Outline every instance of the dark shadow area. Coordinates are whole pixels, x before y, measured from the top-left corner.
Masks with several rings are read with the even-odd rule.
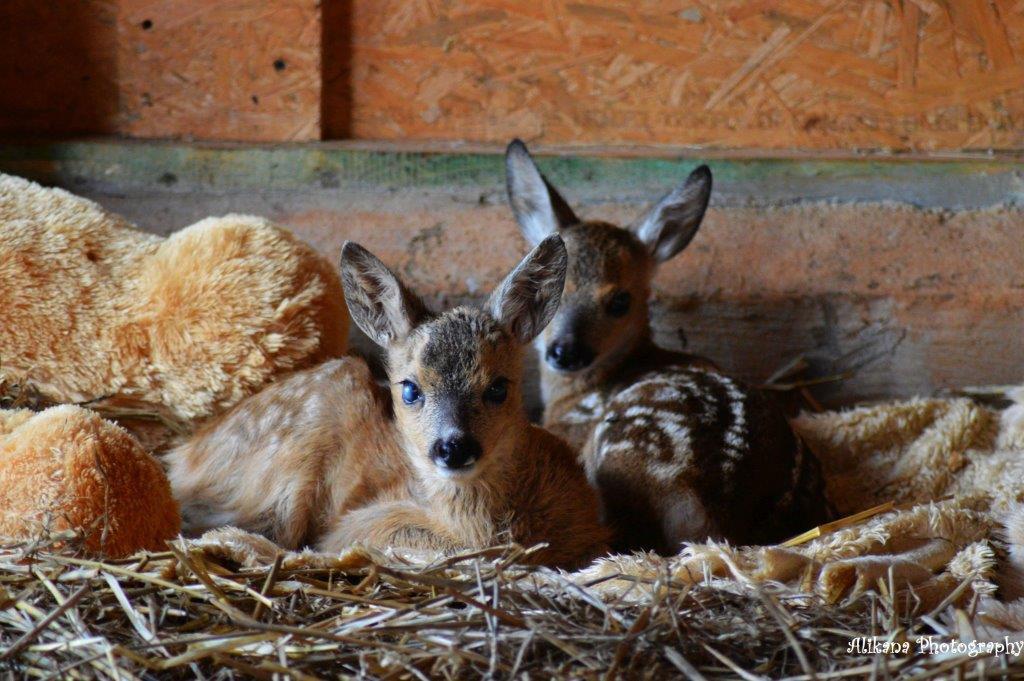
[[[352,52],[352,0],[321,0],[321,40],[322,62],[321,107],[321,134],[323,139],[345,139],[351,136],[352,89],[351,84]]]
[[[117,68],[116,3],[105,0],[77,0],[73,2],[41,2],[37,0],[4,0],[0,5],[0,136],[64,137],[74,134],[116,133],[117,101],[116,72]]]

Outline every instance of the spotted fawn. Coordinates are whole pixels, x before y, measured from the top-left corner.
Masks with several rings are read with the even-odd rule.
[[[544,425],[576,447],[589,478],[601,494],[604,518],[615,532],[613,547],[675,553],[682,542],[716,538],[744,544],[776,541],[826,521],[830,516],[817,461],[793,433],[781,411],[764,394],[720,373],[709,360],[660,349],[651,341],[647,303],[656,267],[684,249],[696,233],[708,204],[713,176],[707,166],[698,167],[679,188],[667,194],[643,218],[627,229],[601,221],[581,221],[563,198],[539,171],[524,144],[516,139],[506,152],[507,185],[511,207],[526,239],[535,244],[557,233],[563,237],[570,258],[560,309],[536,342],[542,357],[541,390],[545,404]]]
[[[349,357],[293,374],[236,406],[168,455],[169,475],[189,532],[228,524],[264,534],[288,549],[308,545],[330,551],[355,543],[447,551],[481,547],[509,539],[523,545],[548,544],[532,557],[538,563],[566,567],[578,566],[605,550],[611,533],[599,523],[598,501],[570,447],[559,438],[529,423],[523,409],[520,385],[524,350],[556,313],[567,266],[566,251],[560,236],[544,238],[495,290],[483,309],[460,307],[435,315],[377,258],[354,242],[344,245],[341,262],[342,282],[353,320],[386,354],[388,389],[377,385],[364,361]]]

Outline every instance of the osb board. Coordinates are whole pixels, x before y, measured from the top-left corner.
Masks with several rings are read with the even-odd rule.
[[[120,132],[134,136],[263,141],[320,139],[320,17],[318,0],[218,0],[121,0],[119,18],[119,65]]]
[[[3,0],[0,4],[0,134],[62,135],[76,133],[110,133],[116,130],[115,52],[112,48],[116,41],[116,0],[81,0],[74,2],[41,2],[37,0]]]
[[[945,150],[1024,147],[1024,2],[1015,0],[477,0],[352,0],[343,21],[350,24],[351,55],[347,81],[333,83],[325,93],[325,129],[368,139],[455,139],[502,142],[515,135],[548,143],[606,144],[625,143],[759,148]],[[330,41],[337,34],[338,19],[324,27]]]

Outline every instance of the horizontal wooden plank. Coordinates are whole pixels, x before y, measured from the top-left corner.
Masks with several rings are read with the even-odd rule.
[[[0,144],[0,169],[49,183],[114,191],[124,187],[157,188],[180,194],[209,191],[323,191],[377,187],[412,189],[420,187],[474,187],[489,195],[500,194],[504,186],[503,144],[477,148],[473,153],[457,151],[467,146],[430,145],[427,151],[410,144],[318,143],[288,145],[195,144],[98,140],[86,142],[45,142]],[[573,154],[570,149],[540,147],[538,153],[550,177],[583,201],[653,199],[670,184],[681,180],[699,163],[709,163],[715,175],[714,203],[721,205],[772,205],[818,199],[849,201],[898,201],[926,207],[961,208],[1024,203],[1024,186],[1019,179],[1020,163],[1016,158],[958,157],[954,160],[905,160],[805,158],[748,158],[694,153],[636,157],[625,154],[611,157],[605,148],[595,155]]]

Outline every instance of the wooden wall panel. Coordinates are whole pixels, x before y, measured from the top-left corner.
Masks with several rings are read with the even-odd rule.
[[[119,27],[119,64],[120,131],[132,136],[263,141],[320,139],[320,17],[318,0],[139,0],[120,0]]]
[[[22,134],[36,136],[60,136],[75,133],[111,133],[116,131],[117,98],[116,93],[116,0],[77,0],[73,2],[42,2],[38,0],[1,0],[0,5],[0,134]]]
[[[0,1],[0,134],[61,135],[80,133],[119,133],[133,136],[266,141],[336,138],[502,142],[515,135],[553,144],[702,146],[729,149],[1024,150],[1024,2],[1018,0],[208,0],[77,0],[73,2]]]
[[[1024,146],[1024,1],[1005,0],[349,0],[351,54],[347,82],[332,84],[325,93],[325,127],[369,139],[433,139],[502,142],[516,135],[548,143],[700,145],[724,148],[888,149],[905,150],[1020,149]]]

